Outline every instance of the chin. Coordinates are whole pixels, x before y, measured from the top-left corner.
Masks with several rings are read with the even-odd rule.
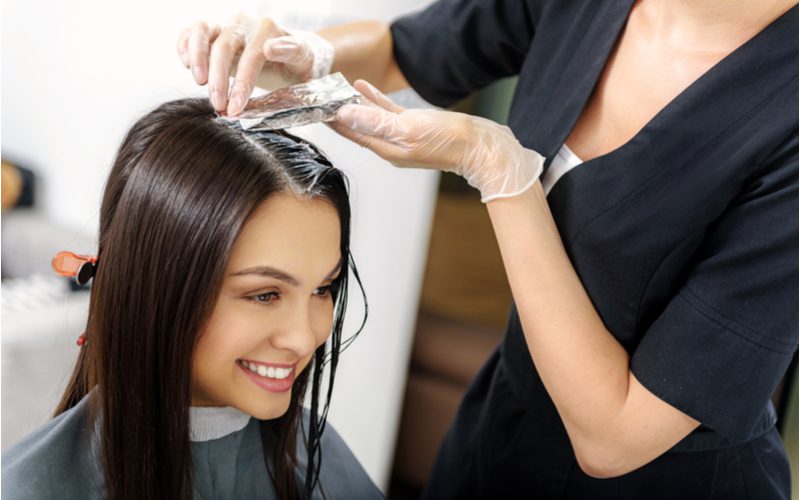
[[[269,404],[264,404],[260,405],[256,404],[252,404],[245,407],[240,408],[240,410],[259,420],[270,420],[282,417],[288,411],[291,399],[290,397],[286,397],[285,400],[279,401],[274,401]]]

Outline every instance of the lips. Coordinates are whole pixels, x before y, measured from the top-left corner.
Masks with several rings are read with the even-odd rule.
[[[237,365],[251,381],[261,388],[269,392],[278,393],[282,393],[288,391],[292,388],[295,378],[296,364],[291,364],[263,363],[250,360],[238,360]]]

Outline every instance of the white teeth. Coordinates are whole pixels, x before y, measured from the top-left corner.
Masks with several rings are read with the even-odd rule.
[[[242,360],[241,364],[246,368],[262,377],[277,379],[285,379],[291,374],[292,370],[291,368],[282,368],[270,366],[266,366]]]

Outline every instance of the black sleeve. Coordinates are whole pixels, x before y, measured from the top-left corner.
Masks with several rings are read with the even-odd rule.
[[[719,220],[709,228],[694,265],[687,272],[684,284],[650,328],[633,354],[631,367],[634,375],[650,391],[671,405],[725,436],[744,439],[755,429],[771,395],[790,362],[798,342],[798,143],[796,132],[771,154]]]
[[[415,90],[427,101],[439,106],[446,107],[467,96],[470,92],[479,89],[500,78],[518,74],[533,37],[535,20],[539,18],[541,6],[531,0],[440,0],[422,11],[396,20],[391,26],[394,56],[403,74]]]

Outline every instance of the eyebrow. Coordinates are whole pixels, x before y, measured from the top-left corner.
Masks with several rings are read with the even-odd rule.
[[[254,266],[230,274],[229,276],[235,277],[242,276],[253,276],[270,277],[284,282],[295,287],[300,286],[300,282],[297,278],[286,272],[271,266]],[[335,274],[341,270],[341,261],[326,275],[325,280],[330,280]]]

